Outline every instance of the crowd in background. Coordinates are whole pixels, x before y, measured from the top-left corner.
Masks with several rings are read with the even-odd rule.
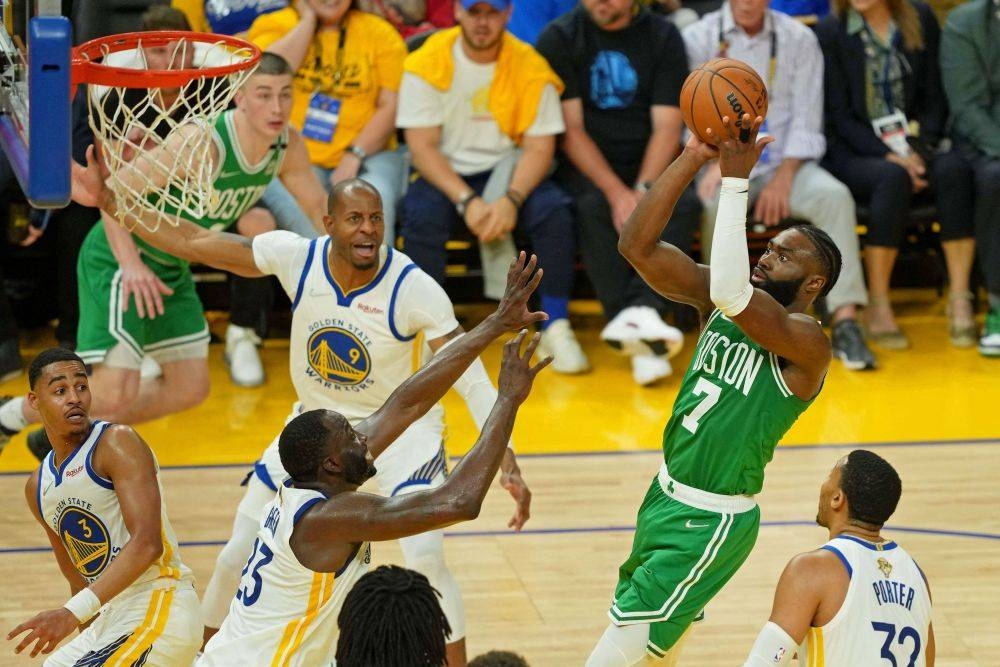
[[[889,293],[893,269],[916,207],[933,206],[947,279],[948,336],[953,346],[978,347],[983,356],[1000,356],[1000,140],[994,129],[1000,121],[1000,9],[996,0],[973,0],[952,10],[942,28],[930,7],[915,0],[732,0],[655,0],[533,0],[529,2],[424,0],[260,0],[253,2],[174,0],[174,17],[146,29],[178,28],[240,36],[287,59],[296,71],[291,124],[303,133],[313,166],[326,187],[356,175],[373,183],[383,197],[386,242],[400,248],[433,278],[445,283],[449,238],[479,244],[486,296],[496,296],[496,268],[516,245],[533,247],[546,271],[539,294],[550,319],[543,333],[543,350],[555,356],[554,370],[572,375],[592,368],[567,317],[580,261],[608,320],[600,338],[630,357],[634,380],[650,385],[672,373],[669,360],[683,340],[684,309],[654,293],[616,251],[618,232],[653,181],[679,153],[686,139],[679,105],[680,88],[691,69],[714,57],[734,57],[752,65],[768,84],[771,105],[764,131],[776,137],[751,176],[752,223],[775,229],[793,220],[810,222],[832,234],[844,257],[844,272],[823,306],[837,357],[850,369],[875,369],[877,349],[907,349],[911,339],[896,321]],[[10,246],[46,230],[34,252],[48,252],[47,277],[54,278],[59,344],[74,348],[77,316],[76,252],[98,212],[75,205],[46,214],[10,207]],[[720,178],[717,167],[709,167],[681,198],[663,239],[707,260]],[[234,320],[226,353],[239,353],[251,375],[239,384],[264,382],[256,347],[266,333],[268,294],[233,283]],[[279,227],[312,236],[322,233],[276,179],[253,212]],[[19,373],[18,326],[10,301],[0,292],[0,380]],[[70,3],[78,41],[94,36],[96,3]],[[90,138],[85,105],[78,96],[74,114],[74,157],[80,161]],[[336,106],[336,124],[318,131],[307,122],[318,99]],[[975,324],[979,275],[988,298],[984,329]],[[124,29],[112,16],[104,24]]]

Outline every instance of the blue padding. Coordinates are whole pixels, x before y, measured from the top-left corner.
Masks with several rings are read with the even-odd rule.
[[[29,26],[29,63],[28,76],[29,94],[28,183],[27,196],[33,206],[46,208],[65,207],[70,200],[71,110],[70,70],[71,24],[67,17],[60,16],[39,16],[31,19]]]

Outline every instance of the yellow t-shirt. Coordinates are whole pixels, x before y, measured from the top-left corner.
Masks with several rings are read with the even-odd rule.
[[[343,17],[342,28],[346,32],[339,70],[339,84],[336,78],[340,30],[319,31],[295,75],[291,124],[301,130],[312,94],[318,92],[341,100],[338,123],[331,142],[324,142],[304,139],[313,164],[328,168],[335,168],[347,148],[373,116],[381,88],[398,93],[407,50],[401,36],[388,22],[374,15],[352,10]],[[292,7],[258,17],[249,31],[247,38],[264,50],[289,32],[299,21],[298,15]]]

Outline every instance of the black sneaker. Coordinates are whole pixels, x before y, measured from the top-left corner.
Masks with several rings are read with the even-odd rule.
[[[862,331],[855,319],[846,319],[834,324],[832,331],[832,343],[834,356],[842,361],[845,367],[850,370],[867,370],[876,368],[876,359],[865,341]]]
[[[30,452],[41,462],[53,448],[47,436],[46,431],[42,428],[29,433],[27,437],[27,446]]]
[[[0,383],[17,377],[22,374],[23,368],[19,350],[19,342],[17,338],[11,338],[0,343]]]

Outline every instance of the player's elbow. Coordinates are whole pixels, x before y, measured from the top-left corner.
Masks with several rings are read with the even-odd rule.
[[[458,496],[453,503],[453,509],[456,521],[472,521],[477,519],[481,511],[483,499],[476,494],[466,492]]]
[[[164,552],[164,544],[159,534],[150,531],[147,533],[140,533],[134,536],[131,540],[138,557],[144,562],[151,564],[160,559]]]

